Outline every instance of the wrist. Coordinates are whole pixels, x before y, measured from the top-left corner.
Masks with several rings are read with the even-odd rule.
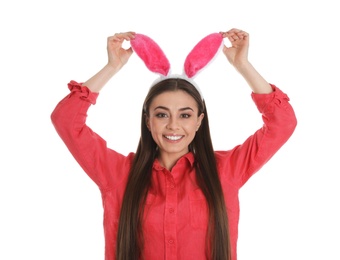
[[[88,87],[92,92],[99,92],[110,79],[117,73],[118,69],[116,68],[115,68],[109,64],[106,64],[103,68],[92,77],[83,84],[83,85]]]
[[[110,64],[112,63],[108,63],[104,66],[103,70],[107,73],[105,74],[110,75],[112,76],[118,72],[118,71],[122,68],[116,65]]]
[[[246,61],[242,61],[234,64],[235,69],[240,73],[242,74],[246,73],[251,70],[253,69],[253,67],[251,63],[247,60]]]

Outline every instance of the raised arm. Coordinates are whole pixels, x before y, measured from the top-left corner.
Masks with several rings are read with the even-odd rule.
[[[118,175],[121,171],[122,167],[129,167],[129,158],[107,147],[106,141],[95,132],[86,124],[87,116],[87,112],[90,106],[95,104],[100,91],[113,75],[119,71],[127,62],[132,53],[132,48],[124,49],[122,47],[123,40],[131,40],[134,36],[133,32],[115,34],[114,36],[108,37],[107,42],[108,62],[101,70],[84,83],[79,83],[72,80],[68,85],[70,93],[58,103],[51,115],[52,122],[57,132],[67,147],[79,164],[95,183],[103,190],[118,184],[125,176]]]
[[[232,46],[228,47],[224,44],[223,51],[228,60],[243,77],[246,81],[254,93],[259,94],[267,94],[273,92],[272,88],[268,82],[263,78],[248,60],[249,38],[249,34],[241,30],[237,29],[232,29],[226,32],[220,32],[222,36],[230,41],[231,45]]]
[[[230,47],[224,46],[223,51],[228,60],[243,77],[249,85],[253,92],[251,96],[262,116],[263,124],[259,129],[242,143],[230,151],[217,153],[217,158],[220,164],[221,171],[229,180],[229,182],[234,182],[239,188],[270,159],[287,141],[293,133],[297,124],[297,120],[292,106],[291,106],[289,97],[276,86],[267,82],[256,70],[248,60],[249,37],[248,33],[238,29],[232,29],[226,32],[221,32],[222,36],[232,42]]]
[[[131,47],[127,49],[122,48],[122,43],[123,45],[124,40],[129,41],[134,38],[135,34],[134,32],[126,32],[124,33],[117,33],[107,38],[107,43],[108,63],[96,74],[85,82],[84,81],[83,86],[87,86],[92,92],[99,92],[105,85],[127,62],[133,52]]]

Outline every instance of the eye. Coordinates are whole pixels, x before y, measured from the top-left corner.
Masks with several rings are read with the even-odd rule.
[[[167,116],[167,114],[163,113],[157,113],[156,116],[158,118],[166,118]]]
[[[189,114],[181,114],[181,118],[190,118],[192,116]]]

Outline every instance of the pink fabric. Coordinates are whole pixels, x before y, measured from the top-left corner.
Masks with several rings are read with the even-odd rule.
[[[212,33],[199,41],[187,56],[184,63],[184,72],[188,78],[192,78],[210,62],[215,56],[217,52],[220,48],[223,42],[223,38],[221,34],[217,33]],[[136,34],[135,38],[131,42],[131,46],[136,54],[142,59],[148,69],[153,72],[158,73],[164,76],[168,76],[171,66],[169,61],[163,51],[157,43],[149,37],[145,35],[141,34]]]
[[[167,76],[170,70],[170,64],[167,58],[162,50],[156,42],[149,37],[145,35],[141,34],[136,34],[134,39],[130,41],[132,47],[134,51],[143,61],[148,69],[154,73],[158,73],[164,76]]]
[[[223,42],[223,38],[221,34],[217,33],[212,33],[204,38],[198,43],[196,45],[188,55],[184,63],[184,70],[186,75],[190,78],[194,77],[197,73],[207,65],[215,56],[217,52],[220,48]]]
[[[193,154],[189,153],[178,160],[172,171],[168,171],[156,160],[153,165],[151,185],[147,195],[143,227],[145,242],[145,247],[143,251],[143,259],[152,260],[159,260],[163,259],[172,260],[207,260],[209,253],[206,248],[206,238],[208,219],[207,205],[203,193],[197,186]],[[123,155],[107,147],[107,143],[86,124],[87,112],[90,106],[95,103],[98,94],[90,92],[87,88],[72,80],[69,85],[71,93],[58,103],[51,116],[52,121],[57,132],[81,167],[98,186],[101,192],[104,210],[105,260],[115,260],[116,238],[121,205],[129,171],[134,157],[134,153]],[[296,124],[295,113],[290,105],[288,96],[273,85],[274,92],[267,94],[256,94],[252,93],[252,97],[263,119],[263,126],[241,144],[230,150],[215,152],[220,179],[226,202],[232,251],[232,260],[237,260],[237,247],[239,212],[239,190],[253,174],[259,170],[279,149],[288,139],[294,131]]]

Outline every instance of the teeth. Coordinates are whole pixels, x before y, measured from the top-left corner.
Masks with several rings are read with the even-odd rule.
[[[182,136],[164,136],[168,139],[174,141],[178,140],[182,138]]]

